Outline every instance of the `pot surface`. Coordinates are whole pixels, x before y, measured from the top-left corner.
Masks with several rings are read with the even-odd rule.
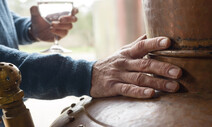
[[[145,23],[147,35],[150,38],[160,36],[166,36],[171,38],[173,43],[172,49],[177,50],[201,50],[199,49],[208,50],[212,50],[212,1],[210,0],[143,0],[143,3],[145,15]]]
[[[74,110],[74,108],[70,108],[65,111],[55,123],[60,123],[60,127],[64,126],[65,127],[103,127],[101,126],[110,127],[186,127],[190,126],[195,127],[208,127],[212,125],[212,94],[208,94],[204,95],[200,94],[178,93],[174,94],[169,94],[158,92],[157,97],[148,100],[136,99],[125,97],[113,97],[109,98],[93,99],[90,103],[85,106],[85,109],[80,111],[80,112],[67,115],[71,109]],[[72,121],[67,121],[72,117],[76,118]]]

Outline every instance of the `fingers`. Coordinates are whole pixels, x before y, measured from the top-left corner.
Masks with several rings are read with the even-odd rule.
[[[136,43],[145,39],[147,39],[147,37],[145,33],[144,35],[143,35],[140,37],[134,42],[132,43],[136,44]]]
[[[68,33],[68,30],[64,30],[56,29],[51,29],[51,32],[55,35],[59,36],[61,38],[65,37]]]
[[[52,28],[55,29],[64,30],[68,30],[72,29],[73,26],[72,23],[65,24],[59,23],[52,23]]]
[[[174,65],[168,63],[162,62],[156,60],[150,59],[136,59],[128,60],[126,59],[116,60],[115,66],[120,67],[118,68],[122,67],[123,69],[123,70],[131,72],[140,72],[154,74],[166,77],[168,78],[177,79],[182,76],[182,70],[178,67]]]
[[[72,22],[76,22],[77,21],[77,17],[76,17],[73,15],[70,16],[70,15],[66,16],[62,16],[59,20],[61,22],[54,22],[52,23],[52,27],[51,31],[52,33],[57,35],[58,36],[62,38],[66,36],[68,32],[68,30],[72,29],[73,25],[72,26]],[[78,11],[76,8],[75,11],[72,11],[75,15]]]
[[[65,37],[68,33],[69,30],[72,29],[73,26],[72,23],[67,24],[57,23],[52,23],[51,30],[52,33],[60,37],[61,38]]]
[[[168,48],[171,44],[171,43],[170,39],[169,39],[165,37],[156,37],[158,38],[154,38],[142,40],[139,41],[130,48],[127,50],[125,50],[121,53],[124,55],[131,58],[140,58],[147,54],[147,53],[158,50],[162,50]]]
[[[142,40],[147,39],[147,37],[145,33],[144,35],[143,35],[140,37],[135,41],[123,47],[122,48],[122,49],[126,49],[131,47],[137,43],[137,42]]]
[[[79,11],[77,8],[73,8],[72,11],[72,15],[76,15]]]
[[[120,95],[136,98],[150,98],[154,96],[155,91],[153,89],[149,88],[141,87],[131,84],[117,83],[115,86],[115,88],[118,94]]]
[[[157,78],[152,77],[145,74],[134,72],[125,72],[120,74],[120,78],[125,82],[137,85],[137,86],[148,87],[159,90],[169,92],[175,92],[179,89],[179,85],[176,81],[172,81],[163,79]]]
[[[64,16],[60,17],[60,20],[59,18],[60,23],[68,23],[77,22],[78,19],[77,18],[75,15],[78,13],[78,9],[77,8],[73,8],[72,13],[71,15]]]
[[[59,19],[60,23],[69,23],[76,22],[78,20],[76,16],[71,16],[73,15],[69,16],[71,15],[67,16],[63,16]]]

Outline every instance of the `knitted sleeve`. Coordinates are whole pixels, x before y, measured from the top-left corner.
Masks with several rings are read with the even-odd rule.
[[[8,62],[12,63],[17,66],[20,70],[22,74],[22,82],[20,87],[24,90],[26,97],[31,97],[41,99],[52,99],[61,98],[70,95],[80,96],[83,95],[89,95],[91,83],[92,71],[92,67],[95,62],[90,62],[83,60],[74,60],[70,57],[64,57],[60,55],[56,54],[52,55],[30,54],[18,51],[20,50],[13,49],[0,45],[0,62]]]
[[[30,18],[22,17],[21,17],[16,14],[12,12],[11,12],[15,26],[16,31],[17,33],[19,44],[23,45],[25,44],[29,44],[33,43],[33,39],[32,41],[29,36],[28,30],[31,25],[31,20]]]

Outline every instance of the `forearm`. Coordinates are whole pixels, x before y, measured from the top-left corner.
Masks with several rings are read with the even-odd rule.
[[[60,98],[69,95],[74,95],[79,96],[84,94],[89,95],[91,83],[91,77],[93,62],[89,62],[81,60],[77,61],[74,60],[69,57],[65,57],[58,55],[50,55],[30,54],[24,53],[17,50],[12,49],[4,47],[5,46],[0,46],[0,62],[9,62],[15,64],[20,70],[22,74],[22,82],[21,87],[25,92],[25,96],[28,97],[51,99]]]

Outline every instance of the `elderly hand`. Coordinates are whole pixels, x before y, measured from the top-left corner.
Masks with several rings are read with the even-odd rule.
[[[51,26],[47,21],[42,18],[40,14],[37,6],[32,6],[30,10],[31,14],[31,20],[32,22],[31,29],[30,33],[35,39],[43,41],[52,42],[54,41],[54,37],[56,34],[59,38],[60,39],[64,37],[68,34],[68,32],[72,27],[72,23],[77,21],[77,17],[74,16],[78,13],[78,9],[74,8],[71,15],[65,16],[60,17],[58,22],[52,22]]]
[[[177,66],[151,59],[142,58],[147,54],[152,51],[161,50],[165,49],[169,47],[171,43],[169,39],[165,37],[159,37],[150,39],[146,39],[145,35],[138,39],[134,42],[124,47],[118,52],[111,57],[110,57],[105,60],[96,62],[93,67],[92,84],[91,88],[90,93],[92,97],[103,97],[120,95],[137,98],[149,98],[153,97],[155,90],[160,90],[170,92],[176,92],[179,88],[179,84],[175,81],[157,78],[145,74],[154,74],[166,77],[172,79],[178,79],[182,74],[182,70]]]

